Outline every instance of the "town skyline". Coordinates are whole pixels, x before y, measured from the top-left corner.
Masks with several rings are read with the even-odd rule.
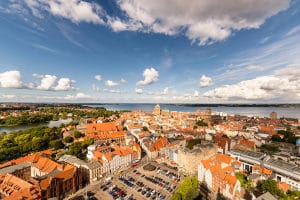
[[[0,83],[0,102],[35,102],[144,103],[260,103],[300,103],[300,57],[300,25],[298,21],[300,14],[300,3],[294,0],[276,0],[237,2],[231,0],[222,5],[215,1],[190,2],[154,1],[121,0],[108,2],[97,0],[92,1],[74,0],[70,1],[20,0],[9,0],[0,2]]]

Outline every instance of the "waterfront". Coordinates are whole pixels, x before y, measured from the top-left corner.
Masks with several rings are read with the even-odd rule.
[[[269,117],[270,112],[276,112],[278,117],[296,118],[300,120],[300,107],[280,107],[274,106],[262,107],[256,106],[258,107],[252,106],[247,107],[245,106],[211,106],[212,111],[220,113],[226,113],[230,115],[234,114],[241,115],[250,116]],[[133,110],[152,111],[155,104],[147,104],[122,103],[118,104],[99,104],[87,105],[93,107],[103,107],[109,110]],[[199,109],[204,110],[208,108],[204,106],[199,106],[168,104],[160,104],[162,109],[166,109],[172,111],[193,112]]]
[[[29,125],[25,125],[12,127],[0,127],[0,133],[5,132],[7,133],[17,131],[23,130],[35,127],[47,126],[51,128],[54,127],[58,127],[62,124],[67,124],[71,122],[73,120],[71,119],[59,119],[61,120],[54,121],[50,121],[47,123],[42,123]]]

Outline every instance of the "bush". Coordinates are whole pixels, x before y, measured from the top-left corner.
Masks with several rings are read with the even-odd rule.
[[[76,138],[80,138],[84,136],[84,134],[80,133],[82,132],[76,131],[74,133],[74,137]]]
[[[189,140],[186,146],[188,148],[192,150],[195,145],[200,144],[201,144],[201,139],[191,139],[193,140]]]
[[[49,145],[51,149],[52,148],[56,150],[61,149],[64,147],[64,144],[63,144],[61,139],[57,139],[57,140],[50,141]]]
[[[75,140],[70,136],[68,136],[64,138],[64,141],[67,143],[71,143]]]
[[[193,177],[186,177],[181,183],[179,187],[178,188],[177,192],[170,198],[173,200],[192,200],[197,198],[199,194],[198,189],[198,182],[197,178]]]
[[[198,120],[196,123],[197,126],[207,126],[209,125],[205,122],[204,122],[203,118],[202,120]]]

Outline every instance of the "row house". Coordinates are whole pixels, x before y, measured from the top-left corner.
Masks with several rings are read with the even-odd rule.
[[[88,152],[87,156],[89,160],[95,160],[100,162],[102,166],[101,172],[103,175],[108,174],[114,173],[118,170],[128,166],[131,164],[134,152],[133,150],[127,147],[122,147],[114,145],[112,146],[103,146],[98,148],[93,145],[88,147]]]
[[[86,125],[86,130],[87,128],[86,135],[92,138],[94,138],[95,141],[108,142],[115,141],[121,144],[123,144],[125,141],[125,133],[122,126],[113,121],[114,122],[109,122],[101,123],[103,122],[97,123],[90,123]]]
[[[1,165],[0,168],[0,175],[3,177],[11,176],[13,181],[11,187],[15,188],[19,188],[18,191],[12,192],[6,192],[10,189],[4,190],[0,190],[1,195],[9,199],[9,198],[13,197],[16,199],[48,199],[52,198],[61,199],[65,198],[68,194],[74,193],[82,187],[82,175],[81,171],[77,169],[74,165],[58,163],[52,160],[46,155],[42,152],[37,153],[33,154],[10,161]],[[32,189],[33,191],[38,190],[41,196],[38,198],[25,197],[23,191],[27,191]],[[14,184],[15,182],[19,182],[23,184],[21,185],[28,186],[24,190],[17,185],[19,184]],[[32,194],[37,194],[36,192],[32,192]]]
[[[202,160],[198,166],[198,180],[203,183],[201,189],[205,185],[208,189],[212,191],[210,198],[216,198],[217,193],[220,193],[229,199],[239,199],[241,194],[241,185],[239,181],[235,176],[235,172],[240,170],[240,164],[233,158],[229,156],[221,154],[217,154],[214,158],[206,159],[207,160]]]
[[[98,180],[102,177],[102,167],[101,163],[97,161],[87,162],[84,161],[74,156],[70,155],[62,155],[64,156],[60,157],[59,162],[68,163],[73,165],[80,170],[82,175],[82,179],[83,185],[86,185],[94,182]]]

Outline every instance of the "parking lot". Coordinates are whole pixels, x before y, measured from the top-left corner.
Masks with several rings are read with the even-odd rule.
[[[159,164],[155,162],[150,162],[150,164],[156,167],[156,169],[152,171],[146,170],[144,168],[145,165],[149,164],[149,163],[137,165],[135,168],[128,169],[121,174],[112,176],[111,180],[103,181],[94,186],[89,188],[85,195],[90,192],[88,195],[90,199],[109,199],[118,199],[131,200],[135,199],[139,200],[142,199],[165,200],[170,199],[171,196],[175,191],[181,179],[178,177],[177,170],[165,164]]]

